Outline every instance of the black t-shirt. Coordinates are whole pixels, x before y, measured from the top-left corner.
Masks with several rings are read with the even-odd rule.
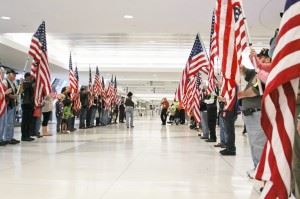
[[[23,83],[23,92],[21,96],[22,98],[22,104],[32,104],[33,106],[34,100],[34,94],[33,81],[26,81],[26,79]]]

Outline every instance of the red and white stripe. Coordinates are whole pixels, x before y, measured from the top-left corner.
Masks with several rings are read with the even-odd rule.
[[[185,67],[182,73],[181,79],[178,86],[176,90],[175,96],[175,100],[181,102],[183,101],[184,97],[184,95],[186,92],[187,81],[188,67]]]
[[[236,23],[234,16],[234,9],[236,5],[241,9],[241,0],[217,0],[216,19],[216,32],[218,52],[218,57],[220,57],[221,67],[223,78],[223,83],[221,92],[221,96],[225,97],[228,100],[223,110],[231,110],[234,106],[236,102],[236,98],[237,92],[236,88],[240,78],[239,74],[239,67],[241,63],[242,57],[242,53],[246,46],[248,42],[247,43],[245,20],[241,13]]]
[[[209,95],[211,93],[216,89],[216,78],[214,72],[215,63],[215,59],[216,59],[218,54],[217,45],[216,35],[215,28],[216,25],[215,20],[215,11],[213,14],[211,29],[210,47],[209,60],[209,68],[208,81],[209,83],[207,91]]]
[[[6,104],[5,94],[6,88],[2,81],[3,81],[0,73],[0,118],[3,115],[6,109],[7,103]]]
[[[296,101],[299,83],[300,71],[300,11],[300,1],[287,1],[286,10],[282,18],[279,33],[276,39],[277,43],[272,59],[272,69],[268,77],[265,90],[262,101],[262,109],[261,124],[267,138],[267,144],[266,144],[260,161],[256,171],[256,179],[266,181],[266,185],[262,193],[262,198],[272,199],[275,198],[286,199],[290,196],[292,160],[295,127],[294,120],[296,109]]]
[[[36,87],[34,95],[35,106],[38,107],[40,106],[42,102],[43,96],[49,95],[51,92],[51,79],[49,69],[47,53],[42,50],[42,43],[40,43],[38,39],[33,36],[30,46],[29,55],[33,58],[34,62],[34,68],[31,72],[34,76],[36,79]]]

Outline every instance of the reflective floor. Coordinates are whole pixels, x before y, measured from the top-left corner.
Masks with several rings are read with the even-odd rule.
[[[125,125],[111,125],[111,126],[78,131],[68,135],[56,135],[52,137],[42,138],[30,143],[22,143],[17,146],[0,147],[0,194],[7,199],[22,199],[26,198],[35,199],[116,199],[120,198],[137,199],[149,198],[154,199],[186,199],[190,198],[201,199],[235,199],[259,198],[259,184],[247,178],[246,173],[252,166],[247,137],[241,134],[241,129],[237,128],[237,157],[222,157],[213,146],[199,139],[195,130],[189,130],[187,125],[181,126],[171,125],[161,126],[159,119],[137,119],[134,129],[127,129]],[[19,138],[20,134],[16,132],[16,137]],[[17,128],[17,132],[21,131]]]

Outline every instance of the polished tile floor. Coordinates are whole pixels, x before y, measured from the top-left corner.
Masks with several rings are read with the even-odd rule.
[[[0,194],[7,199],[99,199],[141,199],[145,198],[158,199],[187,199],[191,198],[200,199],[249,199],[259,198],[259,185],[255,182],[248,179],[245,172],[252,167],[247,137],[241,135],[241,129],[237,129],[237,157],[222,157],[213,146],[199,139],[195,130],[189,130],[188,125],[180,126],[161,126],[158,118],[137,119],[134,129],[127,129],[125,125],[111,125],[111,126],[78,131],[69,135],[56,135],[52,137],[42,138],[31,143],[22,143],[17,146],[0,147]],[[17,132],[16,137],[21,136]],[[20,131],[17,127],[16,131]]]

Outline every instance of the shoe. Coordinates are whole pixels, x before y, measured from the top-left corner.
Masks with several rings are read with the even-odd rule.
[[[28,142],[33,141],[36,139],[29,137],[27,138],[23,138],[20,140],[25,141],[30,141]]]
[[[207,139],[206,142],[216,142],[216,139]]]
[[[0,144],[0,146],[6,146],[7,144],[7,142],[3,141],[1,141]]]
[[[213,146],[216,147],[222,147],[224,145],[220,143],[217,144]]]
[[[251,169],[246,172],[248,177],[251,179],[254,179],[255,173],[255,169]]]
[[[200,139],[206,139],[206,140],[210,138],[203,136],[201,136]]]
[[[201,139],[201,134],[199,134],[198,135]]]
[[[19,144],[21,142],[17,140],[13,140],[13,139],[9,141],[7,141],[7,144],[14,145]]]
[[[126,127],[129,128],[129,126]]]
[[[223,149],[225,150],[220,151],[220,154],[224,156],[235,156],[236,154],[236,152],[235,151],[231,151],[227,149]]]
[[[129,126],[132,128],[134,128],[134,126]]]
[[[166,125],[166,123],[162,123],[162,125]]]
[[[20,143],[20,141],[13,138],[10,140],[17,143]]]
[[[71,132],[73,132],[77,130],[78,129],[75,128],[71,129]]]

